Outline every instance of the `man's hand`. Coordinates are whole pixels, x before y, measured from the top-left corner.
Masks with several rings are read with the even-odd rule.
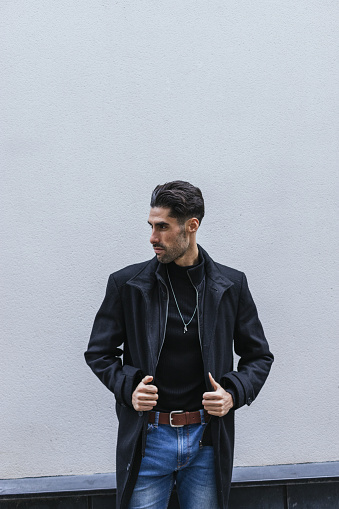
[[[147,374],[138,385],[134,391],[132,395],[132,405],[136,411],[148,411],[153,409],[157,402],[158,396],[158,390],[156,386],[152,385],[148,385],[153,379],[153,377]]]
[[[210,372],[209,374],[210,382],[215,392],[204,392],[203,397],[202,403],[205,409],[209,414],[220,417],[225,416],[234,405],[233,399],[230,393],[226,392],[214,379]]]

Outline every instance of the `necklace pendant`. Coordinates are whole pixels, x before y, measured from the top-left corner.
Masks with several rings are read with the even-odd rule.
[[[188,332],[187,331],[187,327],[185,323],[184,328],[184,333]]]

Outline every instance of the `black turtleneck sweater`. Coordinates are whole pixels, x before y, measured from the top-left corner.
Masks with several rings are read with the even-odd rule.
[[[176,299],[181,313],[186,324],[190,321],[195,309],[197,301],[195,288],[201,283],[204,277],[204,261],[193,267],[181,267],[173,262],[166,265],[166,283],[169,295],[169,303],[166,333],[157,368],[154,382],[158,389],[158,403],[154,410],[165,412],[175,410],[194,411],[202,408],[202,396],[206,389],[204,377],[203,363],[198,331],[198,311],[197,309],[192,320],[187,327],[188,332],[184,333],[184,325],[180,316],[167,275],[167,269],[170,278]]]

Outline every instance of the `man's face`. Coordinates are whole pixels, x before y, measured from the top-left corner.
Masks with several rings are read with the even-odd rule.
[[[158,261],[162,263],[169,263],[183,257],[189,248],[189,237],[186,233],[185,224],[181,225],[178,223],[177,219],[169,216],[170,208],[155,207],[151,209],[148,221],[152,229],[150,241],[157,256]]]

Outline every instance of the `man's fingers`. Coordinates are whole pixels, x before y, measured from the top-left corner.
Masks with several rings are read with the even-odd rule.
[[[156,405],[157,401],[157,397],[153,397],[155,398],[139,398],[137,399],[138,403],[143,404],[149,405],[152,404],[153,406]]]
[[[208,407],[204,407],[204,409],[208,414],[213,415],[220,417],[224,416],[225,415],[229,412],[230,408],[225,407],[212,408]]]
[[[154,405],[140,405],[135,409],[138,411],[149,411],[153,410]]]
[[[134,406],[135,410],[140,411],[147,411],[152,410],[156,403],[155,401],[151,401],[149,402],[135,402]]]
[[[224,401],[219,399],[214,400],[210,399],[210,400],[203,399],[202,403],[208,406],[214,406],[223,405],[224,403]]]
[[[145,394],[148,393],[157,393],[158,391],[157,387],[153,385],[144,385],[142,382],[138,388],[138,392],[141,392]]]
[[[147,411],[152,410],[154,406],[156,406],[158,398],[158,388],[154,385],[149,385],[153,380],[153,376],[147,374],[138,385],[134,391],[132,395],[132,404],[135,410],[140,411]]]
[[[217,400],[221,399],[221,395],[215,392],[207,392],[203,394],[203,399],[206,400]]]
[[[218,384],[214,380],[212,376],[212,379],[215,383],[219,387],[213,392],[207,392],[203,394],[203,398],[202,403],[205,410],[211,415],[221,417],[227,414],[234,404],[232,396],[226,391]]]
[[[145,394],[138,392],[140,393],[134,393],[132,396],[132,403],[135,410],[140,411],[147,411],[152,410],[155,405],[156,407],[158,396],[157,394]]]
[[[138,390],[145,393],[145,392],[156,393],[158,390],[156,386],[152,385],[146,385],[148,384],[153,380],[153,376],[149,375],[146,375],[142,380],[138,386]]]
[[[157,400],[158,398],[158,394],[152,393],[144,393],[140,392],[135,396],[141,401],[150,401]]]
[[[224,402],[220,401],[214,401],[216,402],[208,401],[204,401],[203,399],[203,404],[204,408],[209,409],[213,409],[213,410],[217,409],[222,408],[225,406]]]

